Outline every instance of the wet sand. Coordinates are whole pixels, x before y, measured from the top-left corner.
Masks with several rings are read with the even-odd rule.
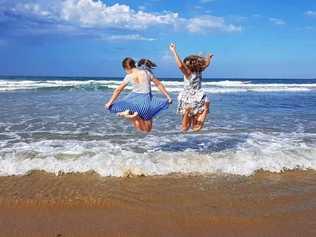
[[[282,174],[274,174],[262,172],[250,177],[234,176],[183,176],[177,175],[158,177],[104,178],[92,173],[84,174],[74,174],[57,176],[41,172],[35,172],[26,176],[0,177],[0,236],[10,237],[19,236],[165,236],[262,236],[316,236],[316,172],[310,171],[301,172],[295,171]]]

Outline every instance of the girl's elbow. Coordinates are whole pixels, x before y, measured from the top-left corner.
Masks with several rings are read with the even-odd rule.
[[[181,71],[184,67],[182,64],[179,64],[178,67]]]
[[[123,86],[119,86],[117,89],[118,92],[122,92],[124,89],[124,87]]]
[[[157,79],[156,84],[157,87],[161,87],[162,85],[162,83],[158,80]]]
[[[122,89],[118,88],[114,91],[114,94],[120,94],[122,91]]]
[[[182,64],[178,66],[179,70],[183,72],[184,71],[186,71],[186,67]]]

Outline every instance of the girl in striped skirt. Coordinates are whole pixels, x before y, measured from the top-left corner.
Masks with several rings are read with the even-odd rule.
[[[137,68],[135,61],[131,58],[125,58],[122,63],[122,65],[126,73],[125,77],[121,84],[116,88],[112,96],[105,106],[110,112],[115,113],[128,119],[131,121],[135,128],[144,133],[149,133],[152,128],[152,119],[162,110],[167,109],[172,100],[162,83],[150,72],[156,65],[149,60],[142,59],[139,63],[140,68]],[[151,82],[153,82],[165,96],[167,99],[158,98],[152,95],[151,90]],[[125,97],[119,100],[117,100],[120,94],[128,84],[131,84],[133,88],[131,93]]]
[[[185,132],[191,128],[194,132],[200,131],[203,127],[206,120],[209,109],[210,102],[206,94],[202,88],[202,72],[210,65],[213,55],[209,54],[207,57],[203,57],[195,55],[188,56],[182,61],[176,50],[176,45],[172,43],[169,47],[175,58],[177,65],[183,74],[184,76],[184,87],[183,91],[179,93],[178,100],[178,111],[182,116],[182,131]]]

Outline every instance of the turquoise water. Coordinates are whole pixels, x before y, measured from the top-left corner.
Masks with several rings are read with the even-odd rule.
[[[204,87],[212,102],[211,113],[203,131],[199,133],[180,134],[180,117],[176,115],[176,102],[168,110],[161,113],[154,122],[154,130],[150,135],[138,134],[127,121],[105,111],[103,105],[119,82],[118,79],[84,78],[27,78],[1,77],[0,85],[0,175],[25,174],[32,170],[44,170],[48,172],[84,172],[92,170],[103,176],[123,176],[129,173],[149,175],[164,175],[172,173],[221,173],[250,175],[259,170],[278,172],[290,169],[316,169],[316,80],[263,80],[204,80]],[[163,81],[175,100],[183,85],[180,79],[167,79]]]

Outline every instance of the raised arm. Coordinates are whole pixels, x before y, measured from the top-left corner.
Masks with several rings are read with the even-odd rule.
[[[205,57],[205,61],[206,59],[205,64],[202,69],[205,70],[210,64],[212,60],[214,55],[210,53],[209,53],[207,57]]]
[[[156,78],[157,77],[152,76],[151,79],[151,81],[155,84],[162,94],[166,96],[168,100],[169,103],[172,103],[172,99],[168,92],[167,91],[165,87],[161,82],[161,81]]]
[[[185,76],[187,78],[191,76],[191,72],[188,67],[184,64],[177,52],[176,50],[176,46],[173,42],[172,44],[170,44],[169,48],[173,55],[175,59],[176,63],[178,67]]]
[[[127,85],[128,83],[124,81],[114,90],[114,91],[111,98],[110,99],[105,105],[105,106],[108,110],[113,103],[119,96],[124,89]]]

